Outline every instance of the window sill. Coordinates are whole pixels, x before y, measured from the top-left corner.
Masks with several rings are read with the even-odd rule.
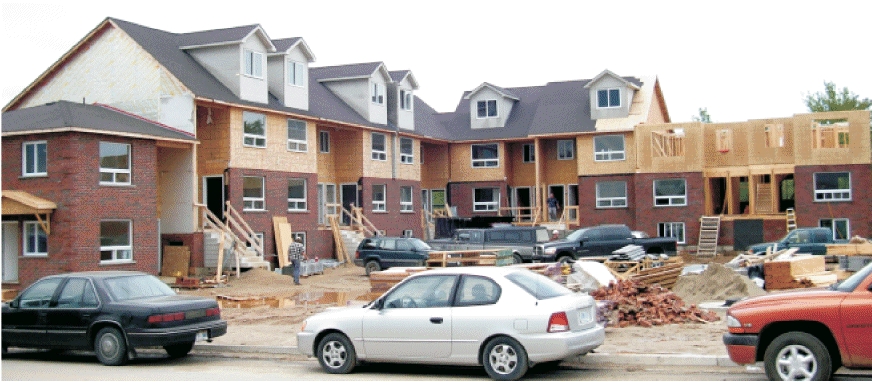
[[[260,80],[264,80],[264,77],[262,76],[256,76],[252,74],[248,74],[244,73],[242,75],[247,78],[250,78]]]
[[[681,205],[655,205],[652,207],[657,208],[661,208],[678,207],[686,207],[687,205],[688,204],[683,204]]]
[[[47,258],[49,257],[47,253],[43,254],[39,253],[41,254],[24,254],[18,258],[24,259],[27,258]]]
[[[386,211],[372,211],[372,213],[377,214],[387,214],[390,212]]]
[[[570,161],[576,159],[573,157],[569,157],[571,158],[557,158],[557,160],[566,161]]]
[[[243,148],[251,148],[260,149],[264,149],[267,147],[265,146],[259,146],[243,144]]]
[[[121,183],[106,183],[102,182],[98,184],[101,186],[110,187],[124,187],[135,188],[135,185],[128,183],[127,184]]]
[[[48,174],[47,173],[44,173],[40,174],[31,174],[23,175],[19,176],[19,179],[23,179],[42,178],[48,178]]]
[[[820,203],[845,202],[853,202],[853,200],[851,199],[830,199],[826,200],[814,200],[815,203]]]
[[[626,161],[626,159],[595,159],[593,160],[597,163],[602,162],[611,162]]]
[[[411,214],[415,213],[415,211],[400,211],[401,214]]]
[[[243,209],[242,212],[249,213],[265,213],[269,211],[265,209],[248,209],[250,210]]]
[[[628,206],[610,206],[606,207],[596,207],[594,208],[598,210],[607,209],[627,209],[630,207]]]
[[[312,211],[306,210],[289,210],[286,212],[290,213],[294,213],[307,214],[311,212]]]
[[[132,260],[101,260],[99,264],[101,266],[123,265],[136,264],[136,262]]]

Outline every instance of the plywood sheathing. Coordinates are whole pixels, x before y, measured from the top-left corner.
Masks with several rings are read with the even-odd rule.
[[[169,277],[185,277],[189,275],[190,257],[190,248],[187,246],[164,246],[163,251],[161,270],[161,275]]]
[[[292,233],[291,226],[288,222],[286,216],[274,216],[273,220],[276,248],[277,252],[279,267],[282,268],[288,265],[288,247],[294,239]]]

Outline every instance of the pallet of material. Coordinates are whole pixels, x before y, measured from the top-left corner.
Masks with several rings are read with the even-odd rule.
[[[427,266],[432,267],[463,266],[488,265],[491,266],[496,265],[497,259],[497,254],[498,250],[464,250],[462,251],[438,251],[430,252],[427,262]]]
[[[837,281],[837,275],[832,272],[826,271],[825,261],[824,256],[804,255],[787,259],[770,261],[763,263],[764,269],[765,286],[767,290],[775,290],[823,286],[829,285]]]
[[[673,288],[681,274],[685,264],[680,259],[676,261],[665,263],[662,266],[649,268],[642,270],[635,274],[629,276],[629,280],[644,282],[649,285],[659,284],[661,287],[668,288]]]
[[[827,255],[850,256],[865,255],[867,256],[872,255],[872,243],[865,243],[861,244],[827,244]]]
[[[426,270],[428,268],[422,267],[408,267],[404,268],[389,268],[388,270],[382,271],[371,272],[369,277],[371,293],[380,293],[386,291],[410,275],[419,272]]]

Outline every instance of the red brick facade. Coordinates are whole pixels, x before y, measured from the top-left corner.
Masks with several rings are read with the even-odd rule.
[[[156,274],[158,270],[158,250],[159,241],[157,207],[157,148],[153,140],[134,139],[83,133],[54,133],[48,134],[6,137],[2,141],[3,154],[2,180],[4,190],[20,190],[57,203],[57,208],[51,215],[51,232],[48,236],[48,257],[18,257],[19,284],[12,288],[23,288],[43,276],[74,271],[101,270],[133,270]],[[128,220],[132,222],[133,263],[100,265],[100,221],[108,219]],[[131,144],[132,166],[131,186],[100,186],[100,167],[99,145],[101,141]],[[47,177],[22,177],[22,143],[31,141],[47,141]],[[35,220],[34,216],[3,216],[3,221],[17,221],[22,233],[22,222]]]
[[[850,236],[872,237],[872,168],[868,165],[861,165],[839,165],[799,166],[795,167],[795,180],[796,188],[795,193],[796,205],[797,225],[801,227],[815,227],[820,225],[820,219],[849,219]],[[850,173],[851,201],[837,201],[825,202],[815,201],[815,182],[814,173],[845,172]]]
[[[420,182],[406,180],[375,178],[369,178],[363,177],[361,181],[361,198],[365,215],[375,226],[384,231],[387,236],[401,236],[405,230],[412,230],[414,237],[422,237],[421,208],[421,195]],[[372,200],[372,186],[385,184],[386,192],[386,212],[374,212]],[[412,187],[412,212],[400,212],[401,187]]]
[[[579,209],[580,223],[581,227],[591,226],[603,224],[626,224],[632,229],[636,229],[636,198],[634,178],[633,174],[579,177]],[[596,183],[606,181],[624,181],[627,185],[627,202],[625,207],[609,208],[598,208],[596,201]]]
[[[507,190],[507,182],[498,182],[490,181],[488,182],[474,182],[452,183],[448,184],[447,191],[447,203],[451,206],[457,208],[457,216],[463,217],[476,216],[498,216],[498,211],[473,211],[474,197],[474,189],[479,188],[497,188],[500,192],[499,207],[508,207]]]

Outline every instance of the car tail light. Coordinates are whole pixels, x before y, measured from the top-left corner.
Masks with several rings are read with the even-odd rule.
[[[360,251],[356,251],[355,254],[355,258],[359,259],[360,257]]]
[[[206,310],[206,316],[216,316],[220,317],[220,308],[211,308]]]
[[[551,314],[548,324],[548,329],[547,331],[551,333],[556,332],[563,332],[569,330],[569,325],[567,316],[565,312],[559,312]]]
[[[185,314],[182,312],[178,312],[174,313],[170,313],[164,314],[152,315],[148,317],[148,323],[156,323],[165,322],[180,321],[185,319]]]

